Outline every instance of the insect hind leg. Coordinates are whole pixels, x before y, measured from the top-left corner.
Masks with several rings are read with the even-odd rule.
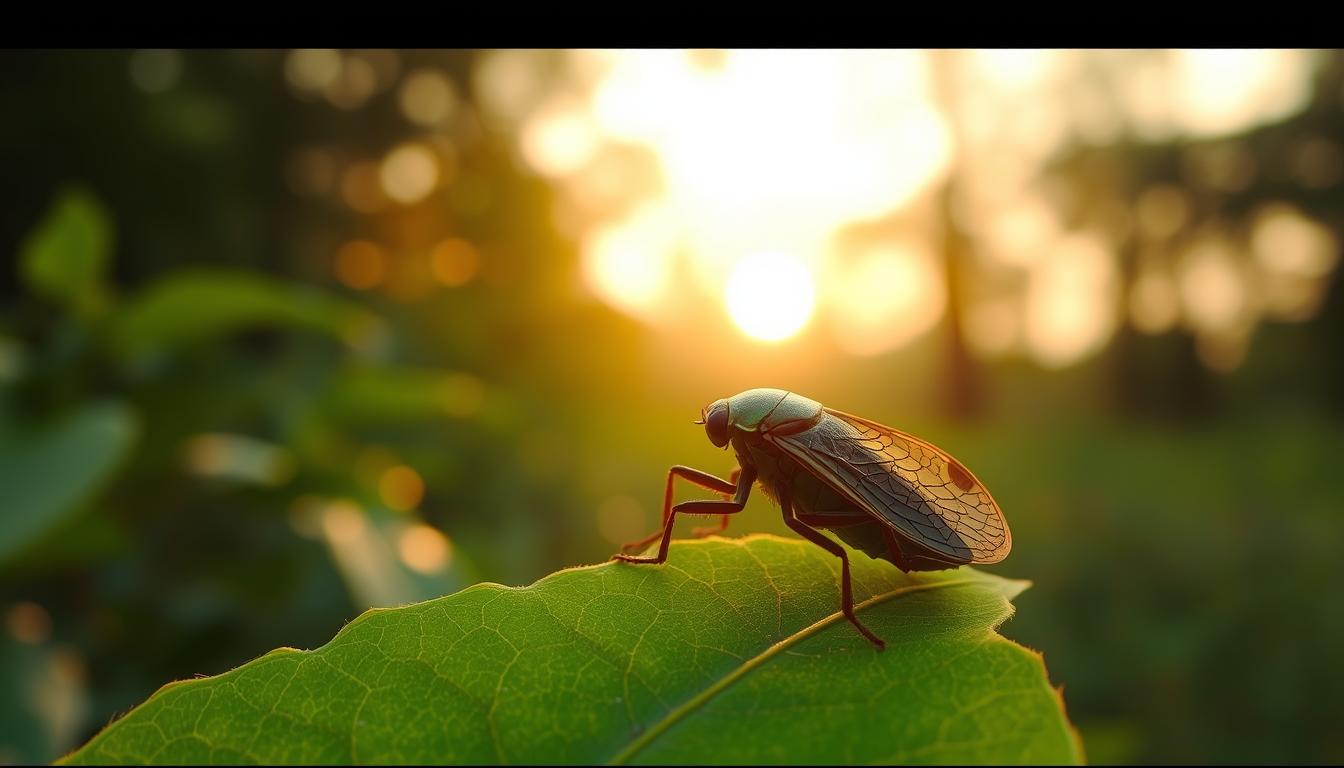
[[[796,517],[790,500],[787,494],[782,494],[779,500],[785,524],[800,535],[840,558],[842,565],[841,592],[841,605],[843,614],[856,627],[860,633],[880,650],[885,649],[885,642],[859,622],[854,614],[849,560],[844,547],[804,523]]]

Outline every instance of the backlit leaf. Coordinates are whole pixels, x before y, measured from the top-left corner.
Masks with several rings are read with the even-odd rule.
[[[113,233],[111,220],[98,201],[83,189],[73,188],[65,191],[20,248],[20,263],[23,277],[32,291],[84,310],[95,310],[103,299],[105,290],[104,279],[110,261]]]
[[[62,523],[91,497],[130,448],[136,431],[135,415],[125,406],[114,402],[89,405],[47,428],[35,430],[8,430],[0,434],[0,524],[0,564]]]
[[[1013,612],[1009,600],[1028,585],[968,569],[908,576],[886,563],[854,554],[856,600],[866,601],[859,614],[889,645],[879,653],[838,615],[838,561],[810,543],[758,535],[742,539],[677,542],[666,565],[607,564],[561,571],[521,590],[486,583],[426,603],[366,612],[317,651],[277,650],[220,676],[169,684],[68,758],[73,763],[269,762],[274,763],[731,763],[750,762],[1077,763],[1082,756],[1039,655],[1001,638],[993,629]]]
[[[306,329],[330,334],[354,346],[361,346],[373,340],[380,331],[381,323],[375,316],[357,305],[310,288],[286,283],[260,274],[231,271],[196,270],[176,273],[155,283],[129,302],[117,316],[112,327],[113,342],[121,352],[133,354],[146,350],[183,345],[227,333],[257,327],[275,326]]]

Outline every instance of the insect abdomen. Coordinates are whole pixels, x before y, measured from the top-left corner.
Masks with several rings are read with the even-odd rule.
[[[749,439],[742,443],[747,455],[743,458],[757,468],[760,486],[767,496],[778,503],[783,489],[787,483],[795,511],[802,516],[853,517],[857,516],[870,517],[869,513],[857,507],[797,463],[794,459],[763,440]]]

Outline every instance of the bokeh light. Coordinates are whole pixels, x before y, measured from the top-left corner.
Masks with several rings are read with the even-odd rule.
[[[379,176],[383,189],[389,197],[403,204],[413,204],[425,198],[435,187],[439,180],[439,165],[434,153],[429,148],[417,143],[410,143],[399,146],[387,154],[380,167]]]
[[[286,78],[293,87],[302,91],[319,91],[328,87],[339,78],[341,67],[341,54],[333,49],[299,49],[291,52],[285,59],[284,70]]]
[[[931,329],[942,316],[946,306],[946,291],[936,257],[920,244],[914,243],[877,247],[860,254],[848,268],[838,268],[829,300],[834,317],[835,336],[841,347],[857,355],[874,355],[898,348]]]
[[[777,342],[797,334],[811,317],[815,302],[815,286],[811,272],[802,260],[790,254],[763,252],[750,255],[740,260],[732,269],[726,285],[725,296],[729,312],[737,326],[748,335],[761,341]]]
[[[598,129],[591,115],[579,105],[553,107],[529,122],[520,138],[522,151],[529,164],[540,172],[549,176],[563,176],[577,172],[595,155],[599,141]]]
[[[416,571],[425,574],[432,574],[443,571],[449,564],[451,556],[451,549],[449,541],[441,532],[430,526],[417,523],[407,526],[401,533],[397,541],[398,553],[405,564]]]
[[[1301,108],[1308,94],[1308,81],[1300,74],[1311,66],[1313,54],[1307,51],[1243,50],[1183,50],[1174,52],[1177,95],[1172,101],[1177,123],[1188,132],[1200,135],[1213,135],[1243,129],[1251,125],[1280,118]]]
[[[986,244],[989,255],[1005,264],[1019,268],[1029,268],[1046,255],[1054,242],[1062,233],[1058,216],[1049,203],[1038,195],[1028,195],[1003,206],[986,227]]]
[[[409,73],[403,81],[399,93],[399,105],[404,116],[412,123],[427,128],[431,128],[447,122],[458,108],[459,97],[451,80],[441,71],[431,68],[422,68]]]
[[[329,103],[338,108],[350,111],[358,109],[376,92],[378,84],[377,71],[369,61],[359,56],[351,55],[338,57],[334,76],[325,79],[322,89],[323,94]]]
[[[1117,286],[1114,263],[1105,247],[1095,236],[1071,235],[1060,240],[1045,258],[1033,267],[1028,290],[1028,302],[1025,326],[1025,339],[1034,357],[1043,364],[1052,367],[1061,367],[1075,362],[1103,345],[1115,327]]]
[[[1235,324],[1246,309],[1249,298],[1247,282],[1235,256],[1228,244],[1210,236],[1194,244],[1185,254],[1180,263],[1179,282],[1185,316],[1195,330],[1213,332],[1224,330]]]
[[[343,245],[336,253],[334,269],[337,278],[346,286],[358,290],[367,290],[378,286],[386,279],[389,269],[388,256],[382,247],[368,240],[354,240]]]
[[[1310,318],[1317,312],[1326,292],[1326,280],[1336,268],[1339,260],[1339,243],[1334,234],[1324,226],[1307,218],[1291,206],[1279,204],[1265,207],[1257,213],[1251,236],[1251,247],[1261,278],[1258,283],[1264,311],[1275,319],[1301,321]]]
[[[636,315],[649,316],[665,299],[675,253],[674,234],[676,225],[666,208],[649,204],[642,207],[620,224],[601,228],[588,235],[584,244],[583,276],[590,290],[614,306]]]
[[[365,532],[366,525],[362,510],[351,501],[334,501],[324,508],[321,519],[322,530],[330,541],[338,545],[347,546],[358,543]]]
[[[405,512],[415,509],[421,502],[424,496],[425,488],[423,480],[418,472],[409,466],[397,465],[385,470],[379,479],[379,495],[384,504],[397,512]]]
[[[1176,325],[1180,317],[1180,297],[1175,283],[1171,276],[1159,268],[1150,268],[1144,270],[1136,279],[1130,291],[1129,302],[1130,319],[1136,329],[1144,333],[1153,334],[1165,333]]]
[[[445,286],[459,287],[468,283],[476,276],[479,268],[480,258],[476,249],[466,240],[459,238],[447,238],[436,245],[430,255],[433,273],[436,279]]]
[[[264,485],[282,485],[291,478],[295,471],[295,462],[289,451],[280,446],[244,435],[213,433],[193,435],[184,445],[183,462],[187,469],[201,476],[234,480]]]
[[[52,629],[52,620],[49,613],[42,606],[30,601],[22,601],[9,606],[5,613],[5,627],[10,636],[19,642],[34,645],[42,644],[50,637]]]

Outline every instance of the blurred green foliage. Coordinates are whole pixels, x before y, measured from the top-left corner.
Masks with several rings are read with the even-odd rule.
[[[8,559],[59,527],[68,515],[89,499],[129,450],[135,430],[134,416],[124,405],[117,403],[93,403],[70,415],[56,425],[34,432],[6,431],[0,443],[0,486],[6,490],[6,536],[0,543],[0,563]]]
[[[65,194],[22,246],[20,254],[21,270],[28,286],[36,294],[43,295],[86,313],[96,311],[106,287],[105,281],[112,241],[112,227],[107,214],[86,190],[73,190]]]
[[[995,572],[1035,582],[1004,634],[1043,652],[1092,761],[1341,762],[1344,752],[1333,707],[1344,687],[1343,573],[1332,548],[1344,538],[1339,340],[1344,321],[1338,269],[1318,315],[1303,324],[1260,326],[1240,369],[1219,375],[1202,368],[1186,335],[1122,333],[1104,353],[1067,371],[1050,372],[1016,362],[977,366],[985,416],[969,423],[940,416],[942,329],[884,358],[852,359],[806,347],[723,347],[693,353],[586,297],[577,286],[575,248],[550,223],[551,190],[512,159],[509,136],[473,116],[472,52],[403,52],[402,67],[437,66],[464,92],[464,118],[440,136],[454,146],[455,176],[419,207],[353,214],[338,194],[305,198],[286,179],[296,153],[318,145],[347,160],[379,155],[407,134],[389,90],[356,111],[296,97],[285,88],[283,54],[256,50],[184,53],[172,87],[147,92],[128,79],[129,52],[0,52],[0,99],[15,117],[0,124],[0,170],[13,194],[0,213],[0,245],[14,255],[0,288],[0,762],[52,760],[169,681],[222,672],[278,646],[317,647],[366,607],[437,597],[483,579],[519,585],[563,567],[605,559],[622,533],[653,528],[666,466],[680,462],[725,475],[732,466],[690,422],[704,403],[752,386],[781,386],[928,438],[959,457],[992,488],[1014,531],[1014,552]],[[333,277],[332,254],[353,237],[393,243],[392,268],[417,264],[447,234],[471,242],[481,253],[480,273],[465,286],[359,293]],[[1178,143],[1095,147],[1054,171],[1081,189],[1131,201],[1145,183],[1182,184]],[[1307,114],[1229,141],[1254,146],[1283,135],[1340,135],[1340,57],[1332,56]],[[1235,223],[1259,194],[1295,199],[1287,183],[1270,179],[1226,198],[1200,192],[1201,217]],[[759,495],[728,531],[790,534]],[[1340,231],[1338,183],[1298,202]],[[1121,180],[1092,174],[1094,155],[1136,172]]]
[[[8,660],[18,669],[32,665],[27,643],[64,656],[59,687],[44,678],[9,700],[39,704],[46,690],[68,689],[75,700],[93,693],[93,708],[125,708],[160,678],[191,674],[173,667],[213,647],[219,663],[235,654],[238,642],[258,647],[297,636],[320,637],[323,613],[336,625],[349,605],[328,557],[289,528],[285,516],[292,492],[267,489],[278,482],[334,493],[358,494],[347,471],[327,468],[303,451],[303,434],[341,425],[300,408],[266,413],[267,393],[286,389],[274,380],[249,387],[258,371],[237,335],[259,330],[367,341],[378,322],[362,307],[255,273],[201,272],[174,274],[124,301],[106,301],[95,321],[88,298],[113,295],[96,264],[108,262],[107,225],[86,192],[64,195],[23,252],[31,292],[58,303],[55,333],[29,348],[19,343],[5,387],[4,429],[0,434],[0,484],[6,489],[0,566],[8,584],[37,584],[38,613],[11,610]],[[238,477],[192,479],[182,461],[182,443],[197,431],[264,423],[257,431],[300,456],[299,478],[276,476],[266,468]],[[74,723],[37,741],[21,716],[11,719],[18,760],[48,759],[95,721],[80,722],[88,706],[44,713]],[[435,578],[405,573],[378,598],[395,602],[436,596],[473,580],[465,557]],[[343,369],[330,367],[307,372],[314,386],[339,389]],[[116,469],[116,479],[95,504],[88,504]],[[365,537],[375,543],[385,535],[375,526]],[[122,659],[99,672],[101,659]],[[342,343],[326,348],[335,362]],[[93,665],[92,686],[83,678]]]

